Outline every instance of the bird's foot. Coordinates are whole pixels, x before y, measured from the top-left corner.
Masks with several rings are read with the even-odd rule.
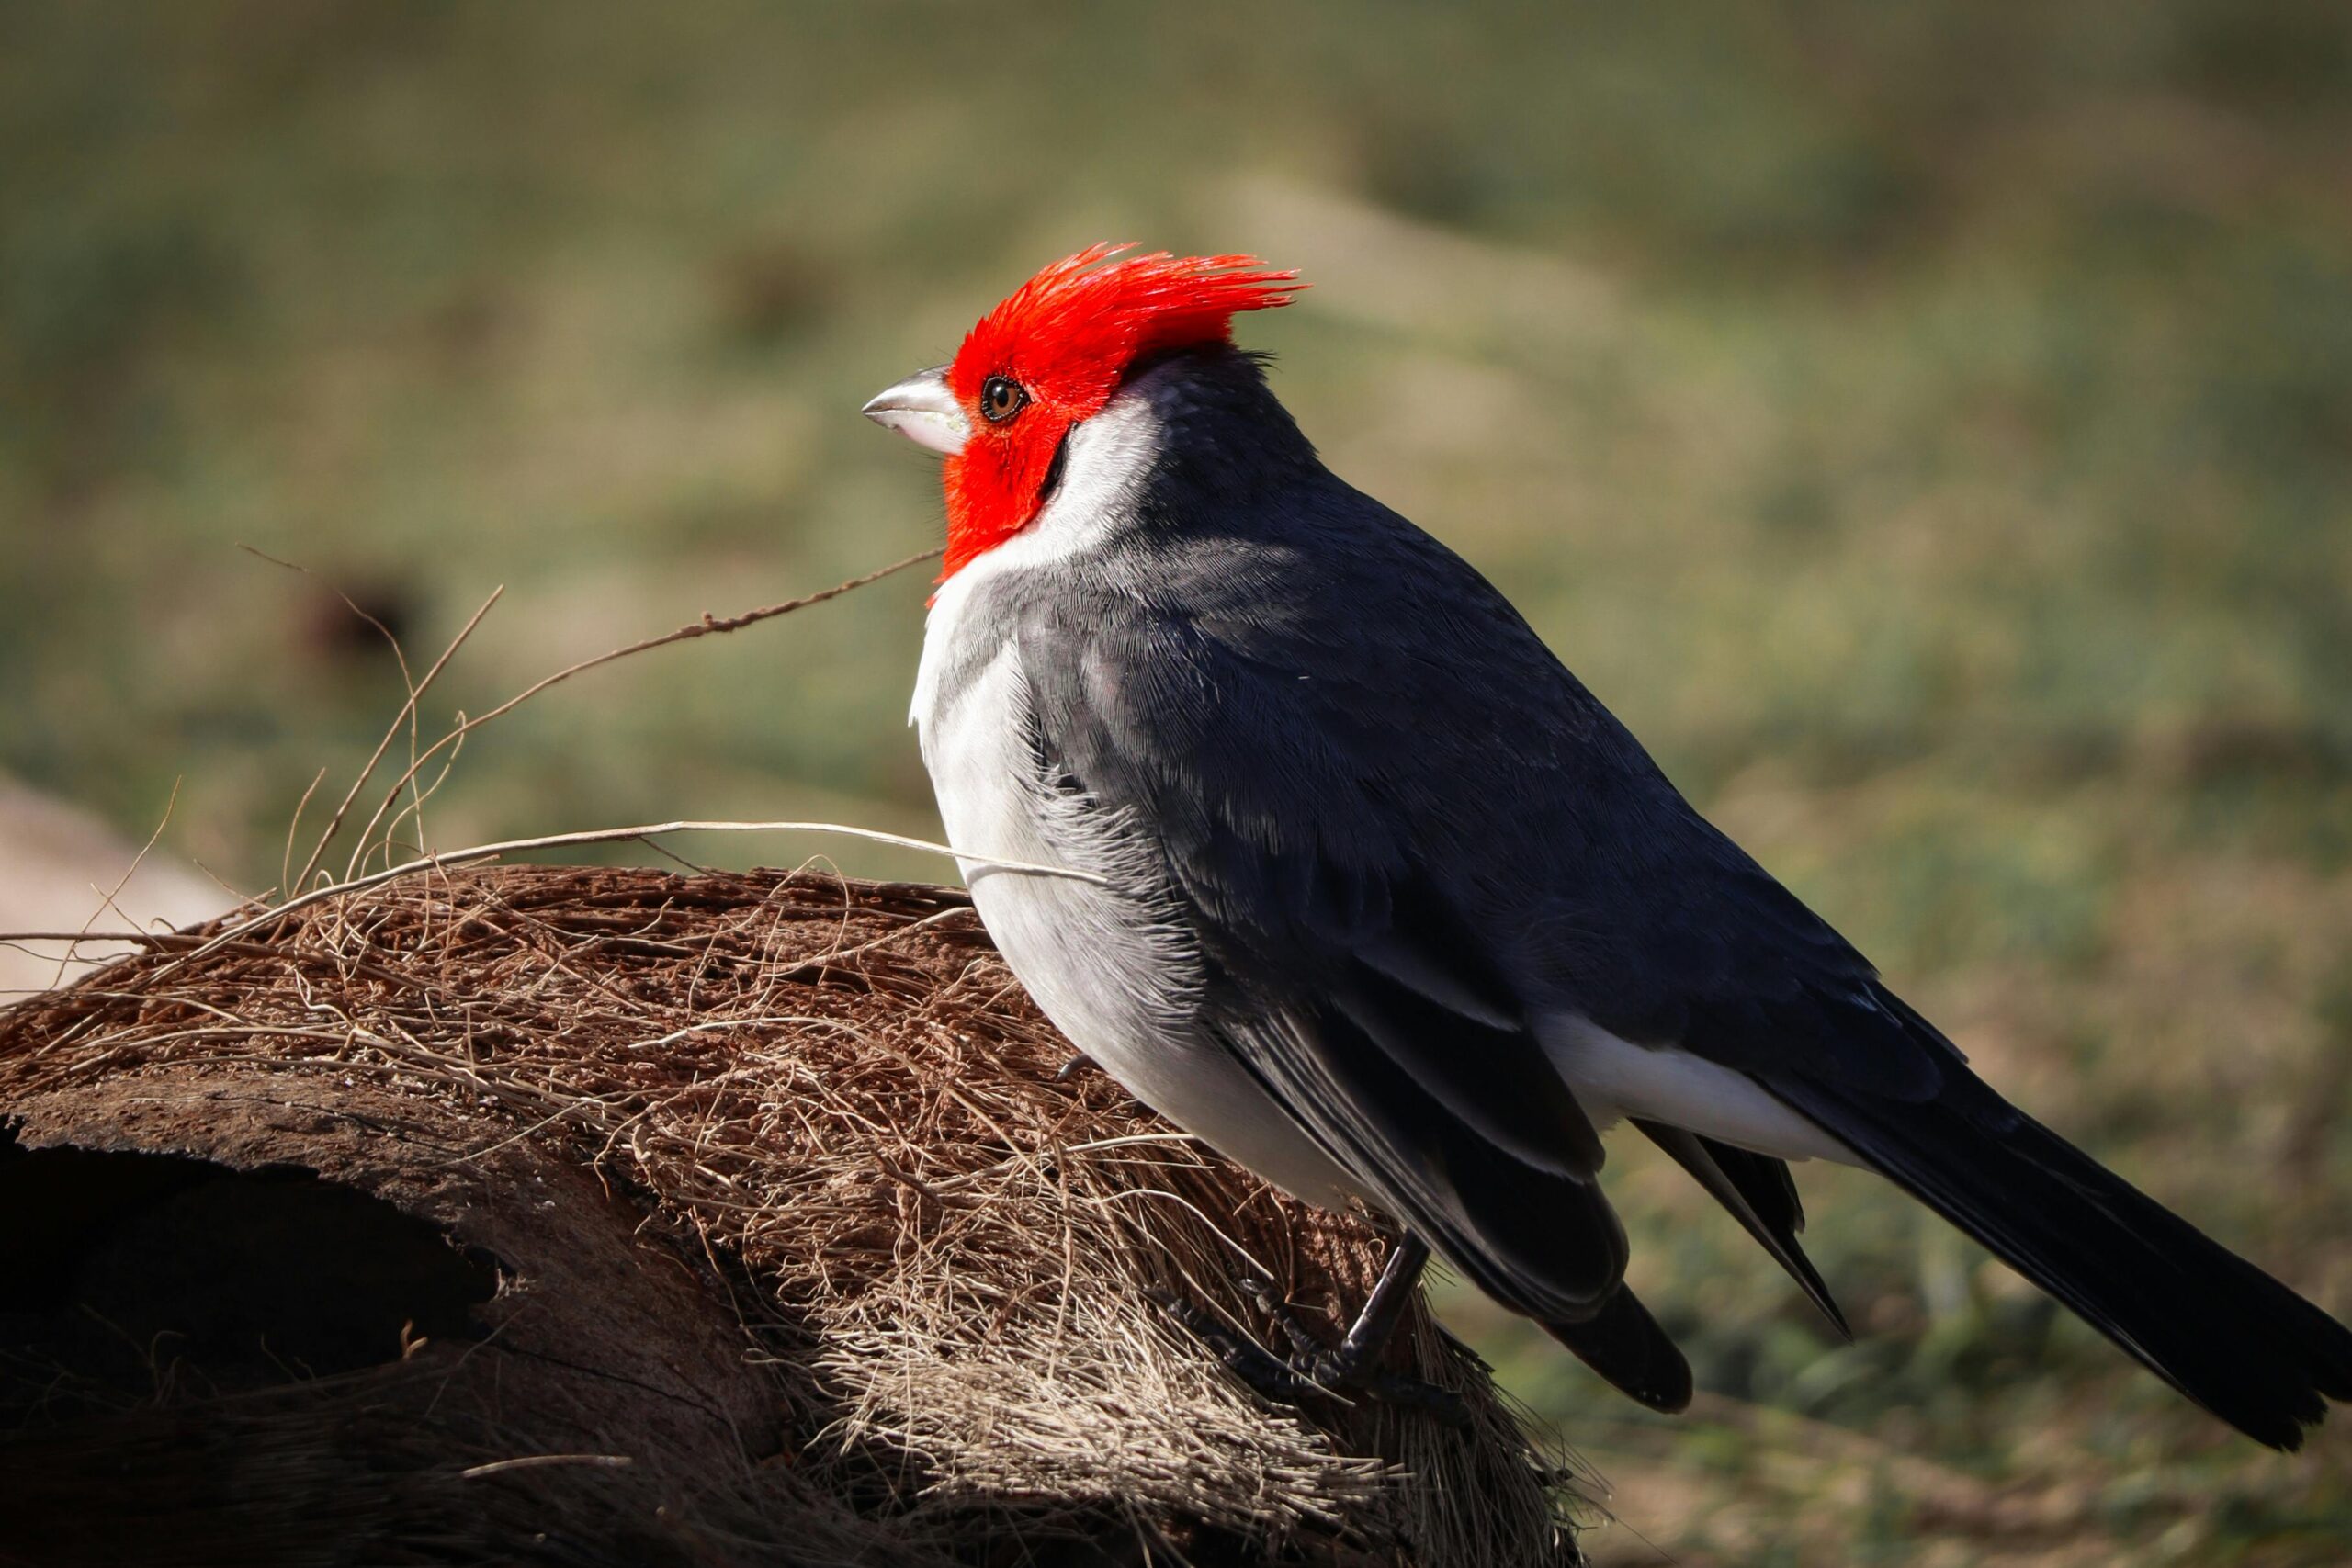
[[[1083,1053],[1074,1055],[1063,1064],[1053,1076],[1052,1081],[1058,1083],[1067,1082],[1082,1070],[1098,1067],[1091,1058]]]
[[[1471,1425],[1470,1409],[1460,1394],[1409,1375],[1385,1371],[1370,1364],[1379,1348],[1360,1343],[1332,1345],[1316,1334],[1267,1280],[1250,1275],[1243,1282],[1254,1303],[1273,1322],[1291,1352],[1284,1358],[1231,1328],[1189,1301],[1163,1292],[1156,1298],[1177,1320],[1208,1344],[1236,1376],[1269,1402],[1302,1407],[1320,1401],[1348,1402],[1351,1396],[1419,1412],[1446,1426],[1463,1429]]]

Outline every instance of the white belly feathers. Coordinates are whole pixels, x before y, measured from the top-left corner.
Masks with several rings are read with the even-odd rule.
[[[981,919],[1000,951],[1048,1018],[1084,1053],[1145,1103],[1297,1197],[1330,1207],[1343,1203],[1354,1188],[1199,1022],[1201,961],[1194,939],[1150,895],[1163,880],[1149,841],[1119,836],[1116,816],[1079,801],[1055,799],[1036,786],[1022,725],[1028,687],[1009,643],[941,711],[917,718],[949,843],[961,851],[1105,874],[1115,886],[960,862]]]
[[[1160,1114],[1300,1198],[1332,1207],[1362,1193],[1200,1022],[1202,957],[1193,931],[1162,899],[1168,869],[1149,833],[1127,834],[1116,812],[1056,791],[1040,774],[1025,725],[1032,694],[1010,617],[994,612],[990,586],[1016,574],[1086,550],[1156,458],[1155,429],[1140,401],[1125,395],[1073,431],[1059,489],[1032,525],[949,577],[933,598],[911,709],[950,845],[974,855],[1061,866],[1106,877],[1111,885],[961,862],[978,909],[996,945],[1049,1019],[1086,1055]],[[1753,1149],[1794,1158],[1853,1156],[1742,1075],[1680,1052],[1629,1045],[1576,1018],[1548,1019],[1537,1032],[1563,1077],[1601,1125],[1627,1114],[1657,1119]]]
[[[954,574],[933,597],[911,712],[950,845],[971,853],[1097,873],[1114,886],[962,862],[963,873],[989,936],[1048,1018],[1086,1055],[1151,1108],[1303,1201],[1341,1206],[1357,1190],[1199,1021],[1202,961],[1194,935],[1155,899],[1166,869],[1150,840],[1123,835],[1118,817],[1081,798],[1058,797],[1039,779],[1023,723],[1031,693],[1010,627],[988,613],[989,586],[1008,573],[1084,546],[1087,518],[1099,517],[1107,493],[1130,482],[1153,456],[1145,422],[1123,418],[1116,402],[1074,434],[1061,491],[1032,526]]]

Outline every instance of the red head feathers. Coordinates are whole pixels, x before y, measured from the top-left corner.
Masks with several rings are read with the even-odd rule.
[[[1229,339],[1233,313],[1285,305],[1299,287],[1294,272],[1270,271],[1250,256],[1174,257],[1163,252],[1110,261],[1133,244],[1102,243],[1046,266],[974,325],[947,373],[947,385],[970,423],[970,435],[944,466],[949,537],[944,570],[948,575],[1023,527],[1034,517],[1056,451],[1072,425],[1100,412],[1135,361],[1155,352]]]

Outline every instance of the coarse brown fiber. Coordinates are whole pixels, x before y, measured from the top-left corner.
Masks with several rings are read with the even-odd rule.
[[[950,888],[847,882],[827,873],[673,874],[606,867],[504,866],[429,872],[332,898],[209,942],[228,926],[151,940],[141,954],[0,1011],[0,1125],[27,1151],[70,1146],[168,1153],[351,1181],[498,1257],[501,1298],[530,1293],[558,1314],[460,1350],[438,1347],[417,1362],[318,1378],[321,1389],[370,1377],[415,1379],[435,1353],[479,1362],[561,1321],[632,1325],[630,1344],[574,1347],[589,1365],[648,1351],[684,1306],[597,1314],[586,1269],[554,1291],[517,1184],[551,1213],[566,1204],[616,1205],[624,1234],[680,1265],[699,1300],[724,1303],[722,1377],[765,1390],[679,1478],[683,1440],[631,1422],[624,1405],[600,1421],[595,1462],[537,1452],[547,1444],[512,1393],[452,1455],[414,1436],[378,1470],[454,1466],[496,1479],[518,1524],[593,1495],[626,1515],[636,1486],[649,1540],[642,1561],[691,1536],[680,1562],[1306,1562],[1566,1563],[1576,1559],[1562,1469],[1475,1361],[1417,1306],[1396,1351],[1423,1377],[1463,1393],[1475,1418],[1466,1431],[1409,1410],[1325,1404],[1308,1412],[1268,1405],[1170,1314],[1166,1301],[1188,1302],[1263,1343],[1281,1343],[1240,1284],[1258,1268],[1315,1322],[1334,1326],[1363,1298],[1387,1243],[1364,1218],[1311,1211],[1175,1134],[1091,1069],[1057,1077],[1070,1049],[1035,1010],[987,941],[964,895]],[[260,1446],[272,1407],[307,1387],[299,1375],[262,1393],[198,1389],[194,1379],[61,1413],[0,1402],[50,1455],[159,1411],[187,1419],[212,1411]],[[340,1152],[306,1153],[288,1107],[329,1113]],[[458,1171],[472,1185],[422,1200],[414,1169]],[[249,1102],[277,1108],[233,1137]]]

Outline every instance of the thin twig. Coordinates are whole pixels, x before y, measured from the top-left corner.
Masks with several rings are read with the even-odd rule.
[[[412,690],[407,700],[336,809],[297,878],[280,891],[288,896],[308,880],[338,831],[349,809],[406,721],[413,723],[415,708],[423,695],[504,592],[503,585],[493,590]],[[368,831],[376,825],[371,818]],[[363,845],[368,834],[362,833]]]
[[[549,1453],[517,1457],[472,1466],[459,1472],[460,1478],[470,1479],[495,1474],[513,1470],[552,1465],[581,1464],[609,1468],[626,1467],[633,1462],[631,1456],[614,1454],[568,1453]]]
[[[344,814],[405,723],[409,734],[412,761],[415,755],[418,707],[424,692],[471,633],[478,622],[504,590],[497,589],[431,668],[422,683],[413,679],[402,646],[390,628],[345,592],[309,568],[241,542],[238,547],[264,561],[319,581],[338,597],[354,615],[366,622],[384,638],[395,657],[406,694],[405,704],[336,812],[305,865],[300,882],[306,880],[340,825]],[[311,792],[306,789],[288,834],[288,860],[302,810]],[[281,863],[281,893],[290,894],[295,887],[285,880],[286,865]],[[311,789],[325,776],[322,769]]]
[[[694,831],[831,833],[949,857],[967,864],[1014,873],[1065,878],[1100,886],[1112,886],[1109,877],[1073,868],[972,852],[926,840],[857,826],[808,821],[759,821],[677,820],[664,823],[579,831],[509,840],[433,853],[379,871],[306,892],[216,933],[205,944],[157,969],[153,976],[159,978],[183,964],[204,958],[225,943],[266,927],[294,912],[340,896],[363,891],[408,875],[492,860],[509,853],[602,843],[637,841],[665,834]]]
[[[87,931],[100,915],[109,911],[129,920],[129,917],[117,901],[120,895],[162,836],[170,820],[182,780],[175,777],[163,817],[111,891],[101,895],[101,903],[84,922],[84,931]],[[60,956],[51,983],[52,988],[62,985],[73,960],[73,946]]]
[[[0,931],[0,944],[40,942],[62,942],[75,945],[117,942],[142,943],[159,945],[174,940],[198,940],[181,932],[112,931],[85,929],[80,931]]]
[[[363,850],[388,810],[424,762],[476,728],[495,720],[551,686],[594,668],[663,646],[711,635],[735,631],[764,620],[822,603],[944,555],[944,546],[915,554],[884,567],[806,595],[730,616],[706,615],[669,633],[641,640],[577,662],[543,678],[482,715],[467,717],[418,756],[370,818],[360,837]],[[356,853],[345,874],[355,872],[358,863]]]
[[[298,835],[302,816],[316,790],[325,781],[329,769],[322,767],[318,770],[300,798],[286,834],[281,855],[281,877],[278,890],[282,893],[288,890],[291,870],[291,853]]]

